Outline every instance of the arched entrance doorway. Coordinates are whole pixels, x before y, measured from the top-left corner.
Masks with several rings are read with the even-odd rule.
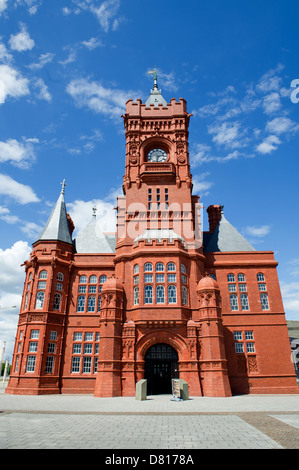
[[[171,379],[179,377],[178,359],[178,355],[174,348],[173,348],[167,344],[156,344],[148,349],[145,355],[145,379],[147,379],[147,395],[162,394],[172,394]]]

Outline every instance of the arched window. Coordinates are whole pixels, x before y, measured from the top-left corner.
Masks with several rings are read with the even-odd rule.
[[[44,298],[44,292],[40,291],[37,294],[36,298],[36,302],[35,309],[41,309],[43,308]]]
[[[137,264],[135,265],[134,266],[134,274],[138,274],[139,272],[139,265]]]
[[[39,279],[47,279],[47,271],[43,270],[44,271],[41,271],[39,275]]]
[[[230,297],[231,310],[234,311],[238,310],[238,300],[237,295],[233,294],[231,294]]]
[[[78,297],[77,304],[77,312],[84,312],[85,306],[85,296],[81,295]]]
[[[87,282],[87,277],[85,275],[81,275],[83,276],[80,276],[79,283],[82,284],[86,284]]]
[[[146,285],[144,289],[144,303],[147,304],[152,304],[153,302],[153,289],[151,285]]]
[[[139,303],[139,287],[135,287],[134,290],[134,305],[138,305]]]
[[[101,295],[99,295],[98,300],[98,313],[100,311],[101,307]]]
[[[245,282],[246,278],[245,280],[245,275],[243,273],[239,273],[238,276],[238,282]]]
[[[169,285],[168,288],[168,303],[176,303],[177,301],[176,288],[177,287],[173,285]]]
[[[153,271],[153,267],[151,263],[146,263],[144,266],[144,270],[145,272],[149,272]]]
[[[58,274],[57,272],[57,281],[63,281],[64,280],[64,276],[63,273],[59,272]]]
[[[227,275],[227,278],[228,282],[235,282],[235,278],[234,274],[231,273]]]
[[[94,296],[89,296],[88,299],[88,306],[87,311],[89,312],[93,312],[95,311],[96,297]]]
[[[53,310],[59,310],[60,308],[61,299],[61,295],[57,293],[55,293],[54,296],[53,306]]]
[[[90,276],[89,281],[89,283],[94,284],[98,283],[97,282],[97,277],[95,275],[91,275],[93,276]]]
[[[163,263],[160,262],[156,264],[156,271],[160,272],[164,272],[164,267]]]
[[[241,309],[244,310],[249,310],[249,303],[247,294],[241,294],[240,299],[241,297]]]
[[[257,276],[257,281],[259,282],[263,282],[265,281],[265,277],[263,273],[258,273]]]
[[[261,295],[260,293],[260,298],[262,310],[269,310],[269,303],[267,294],[263,293]]]
[[[28,306],[29,294],[28,292],[26,295],[24,310],[25,309],[26,310]]]
[[[159,284],[156,288],[156,303],[165,303],[165,291],[164,286],[160,285]]]
[[[173,272],[176,271],[176,268],[174,263],[173,262],[169,262],[167,265],[167,271]]]
[[[187,289],[184,285],[182,288],[182,303],[183,305],[187,305],[188,303]]]
[[[184,264],[181,264],[181,271],[182,273],[186,273],[186,268]]]
[[[104,284],[106,282],[107,278],[107,276],[105,275],[101,275],[99,279],[99,283],[102,284]]]

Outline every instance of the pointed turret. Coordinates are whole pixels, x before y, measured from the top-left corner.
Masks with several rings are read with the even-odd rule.
[[[108,241],[104,235],[99,229],[99,225],[96,218],[96,208],[93,208],[93,213],[92,218],[88,225],[79,233],[75,240],[75,247],[77,253],[114,253]]]
[[[160,104],[164,105],[162,106],[167,106],[167,102],[166,101],[161,94],[161,90],[158,88],[157,79],[157,72],[155,67],[154,71],[150,71],[149,74],[153,74],[154,76],[154,85],[152,89],[151,88],[151,92],[150,96],[146,102],[147,107],[153,104],[154,106],[158,106]]]
[[[219,222],[212,235],[211,236],[207,245],[205,248],[205,252],[228,252],[255,251],[252,245],[236,230],[225,217],[223,211],[223,206],[220,206],[221,210],[221,217]]]
[[[43,230],[40,234],[35,243],[42,241],[61,241],[65,243],[72,244],[72,238],[70,233],[68,220],[64,198],[65,188],[66,184],[64,179],[62,183],[61,182],[62,187],[60,195],[52,212]]]

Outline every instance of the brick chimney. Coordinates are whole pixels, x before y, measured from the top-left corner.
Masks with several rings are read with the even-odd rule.
[[[209,232],[214,232],[215,229],[220,221],[221,217],[222,206],[218,205],[210,205],[207,209],[208,216],[209,220]]]

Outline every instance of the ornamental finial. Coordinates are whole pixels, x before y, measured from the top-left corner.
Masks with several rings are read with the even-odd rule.
[[[148,71],[148,75],[149,74],[153,75],[154,81],[154,85],[153,89],[158,89],[157,78],[158,76],[156,67],[154,67],[154,70],[150,71]]]
[[[62,183],[60,183],[62,187],[61,190],[61,194],[64,194],[65,192],[65,187],[66,185],[65,180],[64,178]]]

